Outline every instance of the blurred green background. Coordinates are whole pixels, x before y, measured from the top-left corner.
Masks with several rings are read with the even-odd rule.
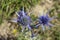
[[[1,37],[0,38],[1,40],[60,40],[60,0],[0,0],[0,35]],[[47,9],[50,9],[52,11],[50,12],[49,16],[53,17],[52,16],[57,16],[57,18],[51,22],[51,23],[55,25],[54,27],[51,27],[51,29],[49,30],[46,29],[46,31],[44,32],[41,29],[38,29],[36,30],[38,33],[36,37],[32,38],[29,35],[31,35],[31,32],[30,31],[29,32],[24,32],[24,33],[22,33],[20,32],[21,28],[19,28],[19,30],[18,30],[18,25],[14,23],[7,22],[9,21],[9,19],[11,19],[13,18],[16,17],[15,11],[16,12],[19,11],[21,9],[21,7],[24,7],[26,12],[27,11],[28,13],[33,12],[33,13],[31,13],[30,17],[31,16],[32,20],[35,21],[35,20],[38,17],[34,15],[38,13],[35,13],[35,11],[33,11],[34,9],[36,9],[36,11],[38,11],[38,12],[41,11],[41,10],[38,10],[39,9],[37,5],[42,6],[40,7],[42,10],[47,10]],[[45,7],[45,9],[42,8],[41,7]],[[36,7],[37,7],[37,8]],[[33,10],[32,10],[33,9]],[[35,13],[35,14],[34,13]],[[39,15],[39,14],[38,14]],[[5,31],[4,31],[5,30]],[[6,30],[7,30],[7,31]]]

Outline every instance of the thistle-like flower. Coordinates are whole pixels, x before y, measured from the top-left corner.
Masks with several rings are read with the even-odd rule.
[[[50,28],[52,26],[54,25],[49,22],[52,21],[55,17],[50,18],[48,15],[49,14],[49,10],[46,14],[47,15],[43,15],[38,18],[38,22],[40,22],[35,26],[37,27],[41,25],[43,32],[45,30],[45,26],[49,26],[47,27]]]
[[[16,11],[16,13],[18,17],[17,18],[17,19],[11,21],[19,23],[19,25],[22,25],[22,33],[27,26],[30,31],[31,29],[30,25],[31,21],[30,16],[27,15],[25,11],[24,13],[24,7],[22,10],[17,13]]]

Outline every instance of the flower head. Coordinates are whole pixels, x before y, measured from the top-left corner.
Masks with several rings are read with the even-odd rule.
[[[25,11],[24,13],[24,7],[22,10],[15,14],[17,14],[17,19],[12,21],[19,23],[19,25],[22,25],[22,31],[24,31],[24,30],[27,26],[29,30],[30,29],[31,31],[30,23],[31,25],[31,21],[30,16],[27,15]]]
[[[48,23],[50,18],[46,16],[40,16],[39,19],[39,23],[44,25]]]
[[[21,25],[25,27],[21,28],[24,30],[26,26],[31,30],[31,29],[30,25],[31,21],[30,17],[27,15],[26,14],[23,9],[22,11],[18,12],[18,16],[19,15],[17,19],[17,22],[21,24]]]
[[[47,15],[43,15],[38,18],[38,22],[40,22],[35,26],[37,27],[41,25],[42,29],[45,30],[45,26],[49,26],[47,27],[54,26],[49,22],[54,19],[54,17],[50,18],[48,15],[48,13],[45,14]]]

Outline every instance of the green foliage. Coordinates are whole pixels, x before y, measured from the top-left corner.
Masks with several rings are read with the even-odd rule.
[[[40,0],[0,0],[0,11],[3,11],[1,12],[3,13],[0,12],[0,14],[4,15],[3,16],[3,18],[8,19],[14,14],[16,14],[14,13],[22,8],[20,7],[26,7],[24,8],[28,9],[32,7],[40,2]]]
[[[55,4],[54,2],[54,9],[57,13],[58,18],[60,18],[60,0],[54,0]]]
[[[32,14],[30,16],[33,21],[34,21],[39,17],[37,17]]]
[[[26,40],[24,35],[25,34],[21,33],[20,34],[17,38],[17,40]]]
[[[2,22],[2,17],[0,17],[0,25]]]
[[[58,15],[59,19],[60,17],[60,12]]]

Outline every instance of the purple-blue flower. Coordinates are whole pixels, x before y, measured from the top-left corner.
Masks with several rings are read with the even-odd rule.
[[[45,14],[47,15],[43,15],[38,18],[38,22],[40,22],[35,26],[37,27],[41,25],[43,32],[45,30],[45,26],[48,26],[49,29],[51,26],[54,26],[49,22],[55,18],[53,16],[51,19],[48,15],[48,13]]]
[[[27,26],[29,30],[31,30],[30,23],[31,25],[31,20],[30,15],[29,17],[25,11],[24,13],[24,7],[23,10],[22,10],[17,13],[16,13],[18,17],[17,18],[15,21],[15,22],[20,23],[18,24],[22,26],[22,33]],[[14,20],[13,19],[13,21],[14,21]]]

